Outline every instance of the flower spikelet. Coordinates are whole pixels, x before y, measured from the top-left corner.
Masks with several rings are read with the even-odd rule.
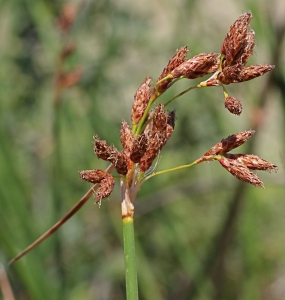
[[[220,164],[229,172],[238,179],[251,184],[255,186],[262,187],[264,187],[263,183],[258,176],[250,171],[244,164],[239,162],[239,161],[233,159],[229,159],[225,157],[221,157],[219,160]]]
[[[177,50],[176,51],[176,52],[173,56],[169,61],[167,65],[159,77],[157,81],[158,82],[159,81],[168,75],[173,70],[185,61],[185,60],[188,50],[187,46],[184,46]],[[160,84],[156,85],[156,91],[160,94],[161,94],[166,90],[168,85],[171,81],[173,79],[169,79],[162,81]]]
[[[94,151],[97,155],[97,157],[106,161],[107,161],[110,156],[112,151],[112,147],[108,145],[106,141],[104,140],[100,140],[100,138],[96,135],[92,138],[94,138]]]
[[[138,124],[144,113],[150,98],[151,82],[151,78],[146,78],[136,92],[134,96],[134,101],[133,103],[131,116],[132,124],[134,125]]]
[[[130,154],[133,146],[134,140],[134,136],[130,127],[127,123],[127,122],[123,120],[120,132],[120,138],[122,146],[124,150],[124,152],[128,157]]]
[[[132,162],[137,163],[139,162],[141,158],[144,154],[147,148],[147,142],[148,142],[145,134],[144,133],[140,135],[134,140],[134,141],[132,149],[130,154],[130,158]]]
[[[204,156],[219,155],[224,154],[232,150],[233,149],[238,147],[247,141],[255,132],[254,130],[248,130],[250,131],[246,131],[240,132],[236,134],[231,135],[215,145],[207,152],[202,156]]]
[[[164,110],[163,104],[158,104],[153,113],[152,129],[151,133],[148,137],[148,142],[146,150],[144,154],[140,160],[140,168],[141,172],[145,172],[151,165],[153,161],[157,156],[159,152],[165,144],[167,135],[168,116]]]
[[[154,111],[153,120],[153,131],[163,131],[166,129],[167,123],[167,115],[164,110],[164,105],[162,104],[158,104]]]
[[[243,68],[240,73],[238,77],[238,82],[242,82],[254,79],[255,78],[261,76],[274,69],[275,67],[274,65],[264,64],[260,64],[258,65],[253,65],[246,67]]]
[[[230,96],[226,97],[224,102],[225,106],[231,113],[236,115],[240,115],[242,111],[242,105],[240,101],[234,97]]]
[[[79,174],[80,178],[84,179],[85,180],[94,184],[99,183],[99,186],[95,194],[95,196],[98,201],[98,203],[102,199],[107,197],[112,193],[115,183],[115,181],[113,177],[109,174],[102,170],[95,169],[97,170],[89,170],[81,171]]]
[[[260,170],[269,171],[269,172],[273,170],[275,171],[277,170],[277,166],[274,164],[263,159],[256,155],[250,154],[231,154],[229,153],[225,155],[225,156],[230,159],[233,159],[239,162],[239,163],[243,163],[246,167],[252,170]]]
[[[185,61],[177,67],[171,72],[171,74],[174,78],[185,77],[189,79],[193,79],[204,76],[204,75],[212,73],[218,70],[219,64],[219,54],[213,53],[205,54],[207,53],[201,53]]]
[[[114,146],[112,146],[112,150],[109,159],[108,157],[108,161],[112,163],[115,167],[118,173],[124,175],[126,175],[128,171],[127,157],[125,153],[118,151],[116,147]]]
[[[94,137],[94,152],[97,154],[98,158],[111,162],[115,167],[118,173],[121,174],[125,175],[126,174],[128,169],[127,166],[127,159],[126,154],[123,153],[118,151],[116,147],[112,145],[112,146],[107,145],[106,141],[104,140],[100,140],[98,136],[96,134]]]
[[[251,29],[247,31],[247,33],[245,41],[240,57],[236,58],[238,64],[239,63],[240,63],[244,65],[247,63],[250,57],[253,53],[254,48],[255,44],[255,34],[254,30]]]
[[[226,36],[222,45],[221,52],[221,53],[225,55],[227,65],[231,65],[231,64],[239,53],[241,49],[243,49],[246,38],[248,31],[248,26],[252,18],[252,15],[250,11],[246,13],[241,15],[234,23],[230,28],[230,29]]]

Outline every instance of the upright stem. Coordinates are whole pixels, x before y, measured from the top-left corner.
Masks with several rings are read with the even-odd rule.
[[[138,291],[137,272],[135,250],[134,227],[134,207],[130,199],[129,190],[125,181],[121,179],[122,210],[123,232],[124,255],[125,259],[125,268],[126,290],[127,300],[138,300]]]
[[[125,264],[125,268],[126,288],[127,300],[138,300],[138,290],[137,275],[136,260],[135,251],[134,228],[134,217],[124,217],[123,220],[123,232],[124,248]]]

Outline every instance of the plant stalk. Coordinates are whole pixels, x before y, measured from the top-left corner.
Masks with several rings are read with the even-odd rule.
[[[137,273],[136,260],[135,251],[134,228],[134,217],[124,217],[123,220],[123,232],[124,248],[125,264],[125,268],[126,288],[127,300],[138,300],[138,290]]]

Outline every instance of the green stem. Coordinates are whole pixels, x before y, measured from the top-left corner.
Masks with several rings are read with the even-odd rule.
[[[125,265],[126,287],[127,300],[138,300],[138,290],[137,273],[136,260],[135,251],[134,228],[134,218],[129,216],[125,216],[127,217],[123,217],[123,233],[124,247]]]
[[[200,87],[198,86],[193,86],[189,88],[180,93],[165,103],[165,106],[169,105],[171,102],[183,95],[191,90]]]
[[[149,179],[155,176],[176,171],[187,168],[189,168],[201,162],[197,160],[192,163],[187,165],[183,165],[178,167],[173,168],[161,171],[155,172],[148,176],[143,180],[144,182]]]

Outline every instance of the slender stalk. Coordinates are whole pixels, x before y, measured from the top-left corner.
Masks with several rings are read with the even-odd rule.
[[[191,90],[192,90],[199,87],[200,86],[193,86],[187,89],[175,96],[165,103],[165,106],[169,105],[171,102],[183,95]]]
[[[161,171],[155,172],[145,178],[143,181],[144,182],[149,179],[155,176],[164,174],[176,171],[187,168],[189,168],[200,163],[200,162],[201,161],[198,160],[194,161],[194,162],[190,164],[184,165],[177,167]]]
[[[92,195],[93,192],[98,188],[99,184],[95,184],[87,191],[75,205],[71,208],[67,214],[63,217],[49,229],[35,241],[11,260],[8,265],[10,265],[22,257],[33,249],[41,243],[50,236],[56,231],[67,221],[83,206]],[[107,173],[111,173],[114,167],[112,164],[105,170]]]
[[[124,256],[125,258],[125,268],[126,290],[127,300],[138,300],[138,292],[137,271],[135,250],[134,227],[134,207],[132,202],[131,202],[129,190],[125,181],[121,178],[121,191],[122,201],[121,205],[122,209],[123,233]]]

